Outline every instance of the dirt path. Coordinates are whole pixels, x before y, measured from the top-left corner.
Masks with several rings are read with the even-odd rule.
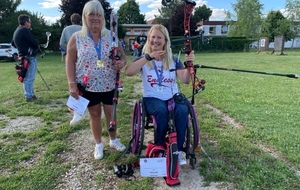
[[[94,160],[93,155],[94,141],[91,133],[89,129],[86,129],[72,134],[68,139],[69,144],[73,151],[64,152],[59,155],[66,162],[62,162],[67,165],[71,163],[71,168],[66,173],[61,176],[62,183],[58,184],[55,189],[58,190],[66,189],[71,190],[79,190],[86,189],[93,190],[102,189],[117,190],[117,184],[125,179],[116,177],[112,170],[108,170],[100,161]],[[154,178],[153,190],[165,190],[172,189],[179,190],[183,189],[204,190],[233,189],[231,185],[219,183],[212,183],[210,186],[204,187],[203,177],[199,173],[197,167],[193,171],[188,164],[180,167],[180,171],[179,178],[181,185],[173,187],[168,186],[163,178]],[[17,131],[23,132],[36,129],[40,126],[42,126],[40,119],[33,117],[21,117],[9,121],[7,127],[1,129],[0,133],[9,133]],[[98,174],[102,174],[105,178],[98,188],[99,184],[96,184],[96,178]],[[145,143],[152,139],[152,134],[145,132]],[[139,173],[139,169],[135,169],[134,174],[138,180],[140,178]],[[108,139],[103,139],[106,148],[107,150]],[[199,164],[200,157],[198,153],[196,156]],[[10,120],[6,117],[0,117],[4,120]],[[34,163],[30,164],[34,166]],[[69,115],[70,119],[71,115]]]
[[[59,156],[74,164],[71,168],[66,174],[62,176],[63,183],[58,185],[56,189],[83,189],[96,190],[96,175],[100,173],[106,174],[106,178],[101,185],[101,189],[117,189],[117,183],[125,179],[119,178],[114,175],[112,171],[107,171],[103,165],[102,167],[101,161],[95,161],[93,157],[93,150],[94,144],[92,136],[89,130],[84,130],[72,135],[69,139],[71,143],[71,147],[73,147],[73,151],[64,153]],[[212,183],[209,187],[204,187],[203,177],[199,175],[199,171],[196,169],[192,170],[188,164],[180,167],[180,171],[179,178],[182,185],[174,187],[169,187],[165,182],[164,178],[155,178],[154,181],[153,190],[166,190],[170,189],[181,190],[189,189],[198,190],[196,189],[203,190],[233,189],[230,185],[226,184]],[[138,180],[140,178],[139,173],[139,169],[135,169],[134,174]],[[107,145],[108,141],[107,139],[103,139],[104,143]],[[200,160],[199,154],[196,160]]]

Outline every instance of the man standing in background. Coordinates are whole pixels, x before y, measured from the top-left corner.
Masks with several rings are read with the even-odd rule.
[[[60,48],[63,53],[63,56],[65,56],[67,51],[66,48],[69,41],[69,40],[73,34],[74,33],[80,30],[81,30],[82,26],[81,25],[81,21],[82,19],[80,15],[76,13],[73,13],[70,18],[71,20],[72,25],[68,26],[65,27],[62,32],[60,40]],[[63,57],[62,60],[63,62]]]
[[[141,35],[137,36],[136,40],[139,45],[138,52],[138,57],[140,57],[142,53],[142,50],[147,40],[147,36],[145,34],[143,30],[141,33]]]
[[[36,74],[37,66],[37,60],[36,58],[37,52],[39,45],[35,38],[33,36],[30,31],[31,25],[31,20],[29,16],[24,14],[20,14],[22,15],[19,15],[18,20],[19,25],[13,34],[12,45],[18,49],[18,55],[24,57],[28,59],[29,64],[25,77],[23,81],[23,86],[25,98],[27,102],[31,102],[37,100],[37,97],[35,96],[33,84],[34,84]]]

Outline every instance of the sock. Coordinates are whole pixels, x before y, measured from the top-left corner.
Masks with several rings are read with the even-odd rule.
[[[178,151],[178,154],[179,156],[183,154],[182,153],[181,151]]]
[[[96,145],[97,148],[101,146],[103,146],[102,142],[98,143]]]

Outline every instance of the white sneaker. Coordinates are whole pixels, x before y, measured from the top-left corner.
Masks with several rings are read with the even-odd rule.
[[[81,115],[78,113],[74,111],[73,119],[70,121],[70,125],[73,125],[80,121],[83,117],[83,115]]]
[[[179,165],[185,165],[187,163],[185,157],[183,156],[181,150],[178,155],[178,159]]]
[[[95,146],[94,157],[96,159],[101,160],[103,157],[103,145],[101,142],[101,144],[97,146],[98,145]]]
[[[115,138],[117,139],[111,140],[110,141],[110,147],[114,148],[119,151],[123,151],[127,148],[118,140],[120,139]]]

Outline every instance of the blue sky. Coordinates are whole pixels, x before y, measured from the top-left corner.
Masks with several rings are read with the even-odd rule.
[[[39,13],[43,15],[45,19],[49,22],[55,22],[56,19],[60,18],[61,14],[59,10],[59,5],[61,2],[61,0],[22,0],[22,2],[18,9],[25,9],[35,13]],[[205,1],[199,0],[196,1],[197,4],[196,7],[204,4],[213,10],[213,14],[210,18],[210,20],[224,20],[225,15],[224,12],[226,10],[231,10],[231,4],[236,3],[238,0],[207,0]],[[140,6],[140,13],[145,14],[146,16],[146,20],[150,20],[150,19],[154,18],[154,15],[158,15],[158,10],[161,6],[161,0],[135,0]],[[281,10],[284,14],[285,0],[260,0],[260,4],[264,4],[264,8],[263,12],[265,14],[271,10]],[[122,4],[126,2],[126,0],[116,0],[118,1],[111,0],[107,0],[111,5],[112,9],[113,7],[116,12]]]

